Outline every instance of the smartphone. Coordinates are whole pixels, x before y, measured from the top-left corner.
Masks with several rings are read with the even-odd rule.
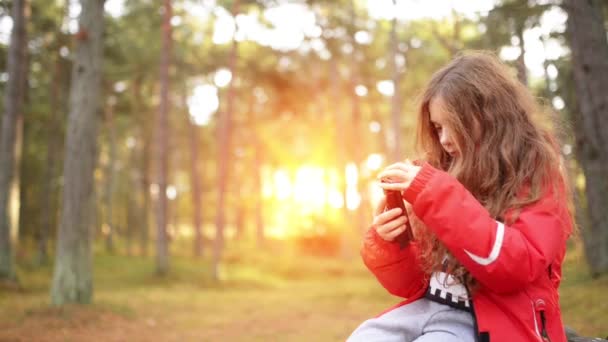
[[[401,208],[402,212],[401,215],[407,217],[407,213],[402,196],[401,191],[391,190],[385,190],[385,193],[387,205],[386,210],[389,210],[395,208]],[[398,243],[402,249],[406,247],[413,238],[412,230],[408,218],[408,222],[406,224],[406,230],[401,234],[396,237],[394,241]]]

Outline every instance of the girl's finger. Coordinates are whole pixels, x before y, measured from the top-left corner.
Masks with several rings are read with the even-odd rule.
[[[385,178],[392,179],[403,180],[411,178],[410,177],[410,170],[392,169],[388,170],[385,170],[381,172],[378,176],[379,179],[387,179]]]
[[[396,229],[401,226],[406,224],[407,223],[407,219],[405,216],[401,216],[393,220],[382,225],[377,226],[376,230],[378,234],[382,236],[386,236],[388,235]]]
[[[399,208],[393,208],[374,217],[373,224],[377,227],[381,226],[395,219],[401,215],[403,211]]]
[[[398,236],[404,232],[407,228],[407,225],[403,224],[392,231],[385,236],[388,241],[392,241]]]
[[[409,185],[409,182],[393,183],[382,183],[382,182],[378,184],[382,189],[387,190],[391,190],[402,191],[407,189]]]

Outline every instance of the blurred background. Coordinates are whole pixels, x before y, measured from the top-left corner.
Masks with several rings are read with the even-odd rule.
[[[359,323],[401,300],[386,293],[362,264],[358,254],[362,236],[372,221],[372,206],[383,194],[374,182],[379,169],[394,162],[415,157],[416,100],[431,74],[463,50],[478,49],[494,51],[544,104],[538,118],[556,133],[574,194],[579,232],[569,242],[560,297],[565,323],[583,335],[607,336],[608,236],[608,5],[603,0],[376,0],[294,1],[268,0],[1,0],[0,5],[0,83],[3,118],[0,136],[0,341],[182,341],[343,341]]]

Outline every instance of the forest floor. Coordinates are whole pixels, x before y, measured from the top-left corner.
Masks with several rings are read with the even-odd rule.
[[[0,341],[283,341],[342,341],[365,319],[377,314],[401,300],[386,293],[365,269],[354,252],[350,259],[303,256],[294,253],[279,255],[271,251],[255,252],[233,250],[227,252],[221,273],[223,281],[218,285],[210,281],[209,263],[206,257],[198,260],[184,256],[171,258],[172,273],[165,278],[154,276],[154,259],[96,253],[94,269],[95,292],[93,304],[86,306],[53,307],[49,303],[49,288],[53,269],[49,266],[40,268],[24,263],[19,264],[20,288],[0,287]],[[608,333],[608,302],[605,297],[608,286],[608,276],[593,279],[589,276],[579,249],[575,248],[567,255],[561,291],[561,300],[564,322],[583,335],[605,337]]]

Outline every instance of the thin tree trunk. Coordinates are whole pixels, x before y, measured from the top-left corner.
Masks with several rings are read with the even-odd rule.
[[[106,251],[109,253],[115,253],[114,236],[115,228],[114,223],[113,206],[113,198],[115,185],[116,171],[115,173],[116,151],[116,142],[114,122],[114,104],[110,102],[108,105],[106,121],[106,127],[109,151],[105,174],[105,192],[104,197],[105,217],[104,221],[107,230],[104,230]]]
[[[56,260],[51,292],[52,304],[61,305],[71,302],[91,303],[93,291],[91,240],[91,220],[94,208],[93,201],[93,174],[96,158],[97,123],[100,110],[101,77],[103,54],[103,0],[82,0],[82,6],[79,22],[80,32],[76,48],[72,74],[72,83],[70,93],[70,103],[65,152],[63,206],[56,253]]]
[[[128,163],[125,169],[127,186],[131,189],[126,199],[126,222],[125,237],[126,251],[128,256],[134,256],[134,242],[135,234],[138,232],[137,227],[141,226],[143,222],[140,220],[142,213],[142,203],[143,199],[141,196],[141,172],[139,169],[138,158],[140,155],[138,152],[138,147],[141,143],[142,129],[138,128],[134,135],[127,140],[128,156]],[[140,109],[134,103],[134,111]]]
[[[133,92],[134,109],[136,113],[141,113],[140,122],[142,128],[141,149],[141,155],[137,162],[139,166],[141,174],[140,179],[141,184],[137,187],[139,191],[142,200],[140,214],[138,218],[139,228],[139,239],[140,251],[142,256],[148,256],[150,216],[150,176],[151,142],[153,135],[151,121],[148,117],[149,113],[148,108],[144,106],[142,99],[142,89],[141,85],[142,81],[140,77],[136,77],[134,81]]]
[[[47,140],[47,150],[45,174],[43,187],[44,189],[43,197],[43,202],[40,225],[37,234],[37,244],[38,248],[37,261],[39,265],[44,265],[48,263],[48,241],[52,225],[54,222],[53,218],[55,211],[54,200],[56,193],[55,189],[56,167],[56,162],[59,158],[58,153],[59,148],[56,133],[59,129],[59,94],[62,77],[61,76],[61,67],[59,54],[57,54],[54,66],[53,76],[49,91],[50,98],[49,125]]]
[[[524,39],[524,27],[523,22],[519,28],[518,26],[517,33],[518,37],[520,41],[519,43],[520,49],[520,54],[517,60],[517,74],[518,78],[524,85],[528,86],[528,80],[527,69],[525,63],[525,55],[526,53]]]
[[[363,165],[368,145],[365,141],[362,129],[361,106],[361,101],[355,91],[359,81],[358,67],[356,57],[356,49],[351,58],[351,85],[349,91],[351,100],[352,116],[350,136],[351,136],[350,142],[349,155],[354,158],[358,173],[356,189],[357,193],[360,197],[360,202],[356,212],[356,218],[355,222],[357,231],[360,232],[364,230],[367,225],[366,219],[367,213],[363,210],[368,197],[363,184],[361,176],[361,165]],[[357,19],[355,0],[350,0],[351,16],[353,26]],[[354,37],[354,31],[349,36],[352,46],[357,46]],[[362,143],[355,145],[355,141]]]
[[[129,165],[127,166],[128,178],[128,184],[134,188],[133,192],[127,196],[127,211],[126,242],[126,249],[128,257],[133,255],[133,238],[135,227],[139,224],[138,219],[138,215],[141,211],[140,202],[138,199],[139,190],[138,188],[142,185],[139,179],[139,172],[137,169],[137,165],[136,161],[137,157],[136,146],[129,146]]]
[[[349,215],[347,205],[347,186],[345,176],[346,164],[347,164],[349,140],[348,135],[346,135],[346,142],[343,135],[340,134],[346,125],[340,107],[340,84],[337,62],[335,59],[331,59],[329,67],[330,89],[332,101],[329,103],[330,107],[328,112],[334,113],[334,121],[333,123],[335,127],[334,132],[333,141],[337,155],[336,162],[339,176],[338,180],[340,183],[339,188],[342,195],[343,205],[343,215],[345,220],[349,220]]]
[[[605,207],[608,202],[608,145],[608,67],[608,48],[601,1],[597,0],[578,1],[566,0],[564,5],[568,13],[567,35],[571,46],[573,70],[578,105],[580,112],[574,111],[574,124],[577,142],[576,147],[578,157],[584,172],[586,182],[585,189],[587,200],[588,225],[583,228],[583,236],[587,261],[593,276],[608,272],[608,212]]]
[[[10,220],[9,227],[11,234],[12,245],[16,251],[19,251],[20,221],[21,203],[24,203],[25,195],[20,186],[21,180],[21,165],[23,145],[24,135],[24,116],[20,113],[17,118],[15,134],[13,173],[13,179],[10,186],[9,208],[9,212],[8,216]]]
[[[215,281],[220,280],[219,269],[224,242],[225,218],[225,204],[227,188],[229,176],[229,168],[231,149],[232,112],[234,105],[234,87],[236,75],[236,67],[238,44],[234,38],[229,61],[229,68],[232,75],[232,80],[229,86],[227,96],[227,105],[225,111],[220,111],[220,116],[218,126],[218,160],[217,181],[218,185],[217,200],[216,233],[213,251],[212,276]],[[239,0],[234,0],[232,14],[235,18],[239,8]]]
[[[26,41],[27,37],[26,30],[27,2],[23,0],[14,0],[12,10],[13,26],[8,54],[8,73],[9,77],[4,98],[5,111],[3,116],[0,137],[0,280],[16,281],[10,222],[11,224],[9,196],[13,182],[15,163],[15,155],[18,125],[19,118],[22,114],[26,79]]]
[[[244,238],[245,234],[246,209],[246,208],[243,202],[241,202],[235,207],[236,211],[235,216],[236,214],[235,225],[235,232],[234,239],[237,240],[241,240]]]
[[[193,214],[194,246],[193,250],[196,257],[202,256],[204,251],[204,245],[202,233],[202,212],[201,189],[201,176],[199,168],[199,141],[198,132],[199,128],[191,118],[188,121],[190,143],[191,163],[191,186],[192,190]]]
[[[346,167],[349,155],[349,129],[343,130],[347,127],[346,121],[341,112],[339,77],[338,67],[335,59],[330,59],[329,71],[331,100],[328,112],[334,112],[334,132],[333,141],[337,155],[336,160],[336,166],[339,175],[338,180],[343,204],[342,209],[343,221],[345,226],[350,227],[352,223],[351,216],[347,207],[348,201],[348,187],[346,179]],[[348,245],[348,238],[347,234],[340,234],[340,254],[344,259],[349,259],[352,251]]]
[[[263,199],[262,176],[261,170],[263,162],[263,152],[260,140],[257,131],[255,131],[253,136],[254,152],[254,168],[253,172],[254,182],[254,189],[256,196],[255,201],[256,242],[258,247],[263,247],[265,243],[264,211]]]
[[[171,0],[164,0],[163,13],[162,36],[161,65],[160,73],[161,95],[157,132],[157,144],[158,149],[157,153],[158,167],[158,183],[157,232],[157,274],[164,275],[168,273],[169,269],[169,264],[167,226],[168,204],[166,193],[168,173],[168,149],[169,127],[168,114],[170,106],[169,101],[169,73],[171,46],[171,26],[170,22],[172,15],[172,11]]]
[[[152,204],[150,193],[150,163],[151,155],[150,140],[144,140],[143,143],[141,161],[141,170],[142,174],[141,179],[141,184],[142,206],[140,221],[140,248],[142,256],[147,256],[148,252],[150,229],[150,218],[151,202]],[[145,134],[144,138],[153,136],[149,130]]]
[[[397,27],[397,20],[395,16],[392,21],[390,36],[391,53],[390,62],[394,92],[391,98],[391,125],[393,129],[393,147],[391,153],[393,161],[397,161],[403,159],[403,153],[401,147],[401,101],[401,95],[399,91],[400,80],[401,76],[396,62],[396,58],[399,52],[398,45],[399,44],[396,31]],[[397,0],[393,0],[394,4]]]

